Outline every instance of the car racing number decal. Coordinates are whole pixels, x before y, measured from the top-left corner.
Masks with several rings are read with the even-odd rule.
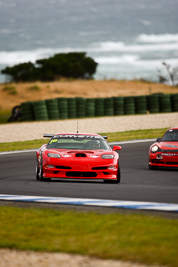
[[[54,143],[58,141],[58,139],[51,139],[49,143],[50,144]]]
[[[178,156],[178,153],[163,153],[160,155],[165,156]]]

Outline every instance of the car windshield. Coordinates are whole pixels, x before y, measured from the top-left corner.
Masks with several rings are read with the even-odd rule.
[[[168,141],[178,141],[178,130],[177,129],[175,130],[168,130],[164,135],[161,140],[161,141],[165,141],[163,142]]]
[[[97,150],[95,149],[109,150],[110,148],[107,143],[104,139],[97,136],[98,137],[94,136],[87,135],[89,136],[79,135],[55,135],[48,143],[47,148],[49,149],[53,148],[58,149],[71,149],[90,150]]]

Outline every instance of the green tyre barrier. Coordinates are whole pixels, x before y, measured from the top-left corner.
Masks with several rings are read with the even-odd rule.
[[[130,97],[125,97],[124,100],[124,114],[128,115],[133,114],[135,114],[135,101],[133,96],[128,96]]]
[[[48,115],[49,120],[58,120],[59,118],[58,102],[58,100],[56,99],[48,99],[50,100],[46,100],[46,103]]]
[[[68,102],[67,98],[56,98],[58,99],[58,103],[59,117],[61,119],[68,119]]]
[[[23,102],[25,103],[21,103],[22,120],[23,121],[33,121],[34,119],[34,115],[32,103],[34,102]]]
[[[149,113],[159,113],[160,111],[159,99],[159,95],[153,94],[155,95],[151,95],[147,96],[147,106]]]
[[[104,98],[95,98],[95,115],[96,117],[100,116],[104,116]]]
[[[124,97],[113,97],[114,107],[114,115],[124,115]]]
[[[74,98],[68,98],[68,117],[69,119],[76,118],[77,114],[76,116],[76,99]]]
[[[113,116],[114,114],[114,102],[112,97],[110,98],[105,98],[104,101],[104,115],[107,116]]]
[[[171,95],[171,100],[172,110],[173,112],[177,112],[178,110],[178,94],[175,94]]]
[[[147,101],[146,96],[137,96],[133,99],[135,99],[135,108],[136,114],[147,114]]]
[[[46,103],[45,101],[37,101],[32,103],[34,115],[34,119],[38,121],[41,120],[48,120],[48,114],[47,110]]]
[[[160,112],[163,113],[167,113],[172,112],[171,97],[170,95],[161,95],[159,96]]]
[[[86,117],[94,117],[95,115],[95,99],[91,98],[87,98],[86,101],[85,111]]]
[[[85,109],[86,99],[81,97],[76,97],[76,108],[77,118],[84,118],[86,116],[85,111]]]

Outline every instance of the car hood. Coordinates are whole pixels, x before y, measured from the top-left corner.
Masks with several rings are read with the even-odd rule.
[[[73,150],[69,149],[71,150],[65,149],[46,149],[46,153],[56,153],[61,155],[61,157],[76,157],[76,155],[85,157],[90,157],[95,158],[99,157],[104,154],[115,154],[115,152],[111,150],[104,150],[100,149],[96,150],[75,150],[75,149]]]
[[[175,142],[163,142],[155,143],[155,146],[156,144],[159,148],[160,146],[160,149],[167,151],[169,150],[170,152],[170,150],[175,151],[173,150],[178,150],[178,142],[177,141]]]

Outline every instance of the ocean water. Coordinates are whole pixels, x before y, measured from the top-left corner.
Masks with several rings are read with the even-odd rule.
[[[157,1],[153,0],[30,0],[0,0],[0,71],[7,66],[12,66],[19,63],[32,61],[34,63],[37,59],[46,58],[60,52],[81,51],[85,52],[95,60],[98,64],[97,71],[94,77],[96,79],[145,79],[154,81],[158,81],[158,70],[165,71],[162,62],[166,62],[172,66],[178,66],[178,0],[161,0]],[[0,82],[6,81],[6,76],[0,73]]]

